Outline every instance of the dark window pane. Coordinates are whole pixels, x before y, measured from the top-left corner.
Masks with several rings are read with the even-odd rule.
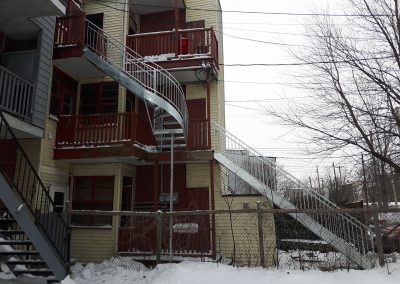
[[[81,201],[88,200],[86,201],[91,200],[91,193],[93,185],[92,182],[94,181],[90,178],[81,177],[77,178],[76,177],[75,186],[75,187],[73,191],[73,200]]]

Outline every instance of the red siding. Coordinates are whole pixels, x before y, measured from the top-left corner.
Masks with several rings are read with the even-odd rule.
[[[155,166],[152,165],[148,166],[138,166],[136,172],[136,178],[135,201],[135,207],[141,206],[140,205],[140,203],[152,203],[153,201],[154,179],[154,167]]]
[[[143,101],[139,101],[138,108],[138,118],[137,137],[137,141],[143,144],[148,145],[156,145],[155,137],[153,135],[149,121],[146,109],[144,104]],[[150,115],[150,119],[153,119],[152,118]],[[151,111],[150,114],[151,115]]]

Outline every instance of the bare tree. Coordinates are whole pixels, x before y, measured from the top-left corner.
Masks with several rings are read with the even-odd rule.
[[[295,54],[308,68],[302,82],[313,95],[313,99],[298,105],[288,104],[280,109],[268,109],[268,112],[292,126],[304,129],[307,136],[307,141],[316,146],[314,152],[329,153],[350,148],[352,153],[360,152],[369,153],[377,162],[377,171],[382,175],[387,166],[400,173],[399,129],[400,121],[396,114],[396,108],[400,103],[400,21],[398,0],[349,0],[349,8],[345,17],[317,16],[313,19],[313,24],[307,27],[309,41],[306,48]]]

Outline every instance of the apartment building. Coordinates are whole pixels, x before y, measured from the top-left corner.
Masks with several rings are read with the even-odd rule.
[[[115,255],[127,255],[142,259],[154,258],[156,242],[154,226],[145,219],[85,213],[81,210],[146,212],[227,209],[255,209],[259,200],[262,208],[278,207],[292,209],[315,203],[330,207],[331,203],[308,188],[300,195],[292,195],[290,188],[299,188],[300,182],[277,166],[274,159],[266,158],[225,130],[223,47],[221,6],[218,0],[95,0],[59,2],[52,0],[54,11],[35,6],[42,14],[25,18],[25,22],[33,22],[36,30],[19,37],[12,27],[28,28],[21,23],[10,25],[8,21],[0,21],[0,76],[1,128],[0,149],[1,153],[0,196],[4,204],[3,210],[13,218],[1,218],[0,223],[16,223],[1,230],[0,235],[11,235],[4,240],[26,258],[16,263],[11,258],[8,264],[12,268],[21,263],[29,266],[28,271],[44,274],[41,265],[48,265],[48,271],[60,279],[67,273],[71,258],[83,262],[98,262]],[[178,232],[186,236],[186,242],[175,241],[174,255],[215,258],[232,251],[232,247],[246,243],[250,239],[258,240],[256,219],[243,225],[249,233],[233,242],[231,235],[224,230],[229,222],[233,231],[238,225],[228,218],[198,218],[182,222],[189,224]],[[362,267],[367,266],[365,259],[347,235],[336,235],[327,224],[302,213],[299,222],[321,237],[335,240],[334,246],[340,251],[353,251],[351,257]],[[275,247],[274,219],[271,215],[263,223],[265,250]],[[237,263],[253,264],[245,254],[235,256]],[[63,212],[70,209],[82,212],[67,218]],[[13,5],[4,4],[10,11],[3,16],[19,12]],[[273,265],[273,253],[269,253],[264,265]],[[161,244],[163,255],[171,251],[166,242]],[[231,187],[239,181],[246,186]],[[32,257],[33,253],[40,256],[44,261]],[[344,217],[344,222],[357,222]],[[9,256],[18,254],[14,250]]]

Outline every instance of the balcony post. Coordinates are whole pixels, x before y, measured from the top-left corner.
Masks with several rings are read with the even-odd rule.
[[[177,58],[180,52],[180,46],[179,29],[179,10],[178,6],[179,4],[179,0],[175,0],[175,58]]]

